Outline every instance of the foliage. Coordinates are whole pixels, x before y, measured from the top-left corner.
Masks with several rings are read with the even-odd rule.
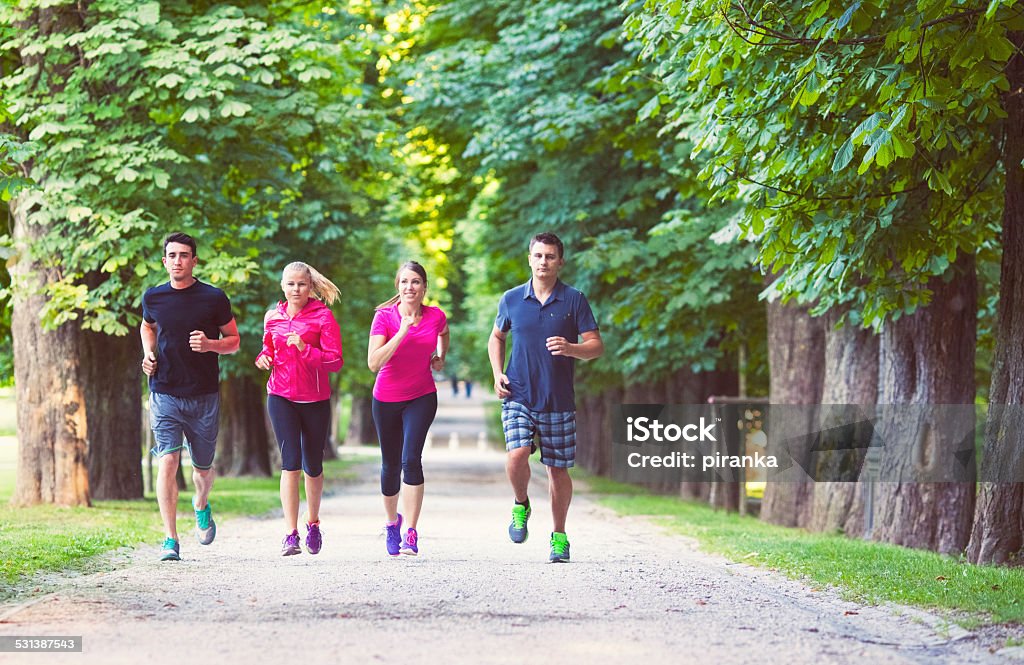
[[[722,358],[718,345],[726,335],[755,340],[757,325],[746,326],[744,307],[724,305],[732,297],[755,293],[749,252],[736,242],[718,243],[710,238],[723,222],[694,200],[696,178],[691,163],[679,163],[681,142],[662,139],[658,127],[633,122],[658,95],[622,34],[623,15],[615,2],[478,3],[458,0],[440,5],[427,19],[402,77],[410,82],[404,94],[413,100],[407,113],[424,145],[423,178],[436,181],[444,196],[436,211],[455,223],[455,247],[462,247],[467,329],[480,346],[478,371],[489,377],[483,345],[492,326],[497,299],[504,290],[527,279],[526,250],[529,237],[545,229],[559,233],[567,246],[565,280],[582,289],[595,307],[610,354],[581,371],[592,387],[629,379],[655,379],[685,363],[712,370]],[[693,334],[677,336],[681,316],[685,316]],[[720,289],[710,298],[706,292],[715,285]],[[667,333],[676,343],[664,345]]]
[[[928,278],[946,273],[959,252],[973,253],[993,234],[1001,208],[1000,146],[1005,130],[999,96],[1007,89],[1003,68],[1013,51],[1006,35],[1023,24],[1018,3],[993,1],[985,9],[946,0],[886,3],[788,2],[749,6],[744,2],[646,0],[627,22],[632,36],[644,44],[643,57],[656,63],[663,90],[656,105],[680,135],[694,141],[694,153],[707,161],[700,174],[710,187],[713,202],[742,202],[741,228],[757,237],[759,263],[780,276],[768,293],[815,304],[818,313],[836,305],[849,306],[852,321],[876,327],[929,301]]]
[[[23,173],[23,164],[31,158],[33,152],[31,146],[21,142],[11,135],[0,134],[0,200],[7,201],[19,191],[31,183]],[[0,386],[12,384],[14,375],[13,360],[13,346],[11,332],[11,308],[3,307],[0,311]],[[1,240],[10,235],[10,211],[4,208],[4,231],[0,233],[0,260],[4,261],[0,269],[0,302],[6,301],[9,296],[10,278],[7,264],[12,255]],[[0,105],[0,120],[4,115],[4,109]]]
[[[32,171],[40,187],[23,198],[31,221],[49,231],[33,251],[61,273],[49,286],[43,322],[51,326],[78,317],[86,328],[122,335],[135,327],[142,288],[162,280],[162,270],[153,275],[165,233],[179,228],[199,238],[200,277],[227,289],[246,322],[261,320],[268,293],[267,282],[275,282],[280,258],[321,242],[335,251],[349,226],[367,228],[370,210],[383,191],[376,174],[389,160],[379,148],[381,117],[364,105],[368,93],[361,84],[365,44],[358,20],[344,13],[314,11],[301,2],[217,4],[172,2],[143,4],[110,0],[78,13],[73,2],[28,2],[1,8],[2,20],[24,28],[3,49],[20,57],[20,66],[1,81],[19,132],[40,146]],[[265,271],[273,277],[259,284],[261,253],[268,253]],[[266,251],[284,244],[280,253]]]

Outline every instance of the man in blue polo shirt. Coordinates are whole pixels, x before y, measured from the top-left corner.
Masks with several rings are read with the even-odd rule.
[[[550,562],[569,562],[569,544],[565,531],[565,523],[573,488],[568,469],[574,465],[576,434],[574,384],[574,359],[589,360],[603,354],[603,345],[595,318],[584,294],[557,279],[565,260],[563,244],[555,234],[541,233],[531,238],[529,253],[531,280],[504,293],[500,300],[494,328],[488,342],[488,351],[497,395],[503,399],[502,420],[508,454],[506,468],[515,496],[509,535],[514,544],[525,542],[528,535],[527,524],[531,511],[527,490],[530,478],[529,456],[534,448],[534,438],[539,440],[542,462],[547,468],[554,529],[551,538]],[[508,367],[504,370],[506,339],[511,331],[513,343]]]

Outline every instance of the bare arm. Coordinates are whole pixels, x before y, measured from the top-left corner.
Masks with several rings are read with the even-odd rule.
[[[153,376],[156,372],[158,340],[158,332],[156,324],[143,320],[140,329],[140,335],[144,357],[142,363],[143,372],[148,376]]]
[[[406,335],[410,327],[420,319],[412,315],[402,315],[399,329],[393,337],[385,342],[385,335],[370,335],[368,350],[368,365],[370,370],[376,374],[391,358]]]
[[[494,387],[496,395],[500,398],[504,398],[510,396],[510,392],[507,388],[509,382],[507,376],[503,373],[507,333],[503,333],[496,325],[493,329],[488,341],[488,354],[494,378]]]
[[[431,362],[431,368],[433,371],[440,372],[444,370],[446,356],[450,345],[450,332],[447,324],[443,331],[439,332],[437,348],[435,355]]]
[[[219,327],[221,339],[209,339],[202,331],[196,330],[191,332],[189,342],[192,350],[200,353],[211,352],[222,354],[232,354],[239,350],[240,338],[235,320],[233,318],[226,324]]]
[[[385,342],[385,335],[371,335],[369,339],[368,352],[368,364],[369,368],[372,372],[376,373],[391,359],[407,332],[408,328],[400,328],[397,334]]]
[[[581,334],[583,341],[579,343],[572,343],[562,337],[551,337],[546,340],[547,349],[554,355],[559,356],[567,356],[582,360],[588,360],[600,357],[604,351],[604,346],[598,330],[592,330]]]

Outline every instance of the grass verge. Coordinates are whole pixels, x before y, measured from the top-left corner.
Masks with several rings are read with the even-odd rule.
[[[122,547],[132,547],[144,542],[159,543],[163,536],[156,499],[152,495],[138,501],[96,501],[92,508],[68,508],[45,505],[18,508],[0,504],[0,601],[17,594],[15,587],[38,573],[89,569],[92,557]],[[217,519],[263,514],[280,507],[278,477],[218,477],[210,499]],[[326,494],[354,476],[352,466],[367,459],[348,457],[324,462],[327,481]],[[190,534],[194,524],[190,489],[180,492],[178,526],[179,534]]]
[[[582,473],[575,474],[598,498],[599,502],[621,514],[653,516],[671,531],[695,538],[703,550],[723,555],[732,560],[774,569],[817,585],[833,586],[851,600],[872,604],[887,601],[924,608],[950,610],[959,613],[953,620],[967,627],[990,623],[1024,622],[1024,569],[972,565],[958,559],[930,552],[833,535],[819,534],[767,524],[754,518],[716,511],[708,506],[666,496],[653,495],[641,488]]]

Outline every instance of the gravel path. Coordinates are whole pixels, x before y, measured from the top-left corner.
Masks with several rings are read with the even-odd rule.
[[[427,496],[420,526],[421,556],[386,557],[381,534],[382,514],[374,464],[362,466],[361,480],[325,501],[323,513],[324,549],[319,555],[277,556],[283,529],[278,519],[236,519],[220,524],[216,542],[207,548],[185,538],[180,563],[159,563],[155,546],[135,550],[113,571],[70,579],[62,590],[21,606],[0,608],[0,635],[83,635],[83,654],[0,654],[0,663],[270,663],[305,662],[502,663],[586,661],[592,663],[787,663],[1012,663],[990,652],[984,641],[926,613],[900,608],[865,607],[762,570],[699,553],[690,540],[670,535],[643,519],[618,517],[579,494],[570,513],[571,564],[546,564],[550,519],[542,470],[535,467],[530,540],[521,546],[509,543],[506,530],[511,505],[500,452],[434,448],[425,454]]]

